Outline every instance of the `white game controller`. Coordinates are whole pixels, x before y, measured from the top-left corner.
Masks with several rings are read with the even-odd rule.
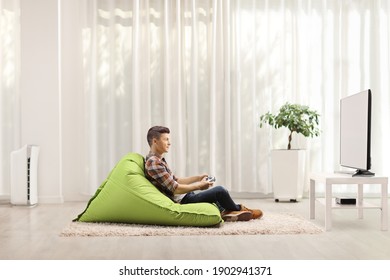
[[[206,179],[206,181],[211,182],[215,182],[216,180],[217,179],[213,176],[208,176]]]

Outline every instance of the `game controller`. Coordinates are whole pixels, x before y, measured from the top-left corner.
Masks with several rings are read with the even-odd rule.
[[[208,176],[206,179],[206,181],[211,182],[215,182],[216,180],[217,179],[213,176]]]

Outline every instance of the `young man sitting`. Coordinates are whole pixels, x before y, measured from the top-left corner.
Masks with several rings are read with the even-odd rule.
[[[154,126],[148,130],[147,138],[150,148],[150,153],[146,156],[145,169],[145,174],[149,181],[163,193],[174,201],[181,204],[202,202],[215,203],[219,208],[221,212],[221,217],[226,221],[247,221],[251,219],[257,219],[263,217],[263,211],[256,209],[249,209],[242,205],[235,203],[228,192],[224,187],[220,186],[213,187],[213,182],[207,180],[208,175],[204,174],[196,176],[181,178],[174,176],[163,156],[163,155],[169,151],[170,145],[170,132],[169,128],[160,126]]]

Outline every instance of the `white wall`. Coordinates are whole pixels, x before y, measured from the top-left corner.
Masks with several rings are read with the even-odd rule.
[[[77,0],[58,1],[54,0],[21,0],[21,82],[20,86],[21,96],[21,145],[32,144],[40,146],[40,151],[38,177],[38,189],[39,203],[60,203],[66,200],[87,200],[89,196],[83,196],[80,191],[85,179],[84,160],[84,102],[81,78],[82,63],[81,52],[76,50],[80,45],[81,35],[77,28]],[[58,13],[60,4],[62,12]],[[60,14],[68,15],[62,18]],[[59,29],[62,33],[60,37]]]

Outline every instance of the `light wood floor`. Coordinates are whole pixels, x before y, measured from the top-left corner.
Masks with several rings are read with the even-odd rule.
[[[228,259],[251,259],[282,260],[296,259],[301,260],[312,259],[316,260],[363,259],[390,259],[390,231],[380,231],[380,210],[374,209],[365,210],[363,220],[358,220],[356,210],[334,210],[332,215],[333,219],[333,231],[312,235],[270,235],[248,236],[208,236],[178,237],[60,237],[59,233],[85,208],[86,202],[74,202],[57,205],[39,205],[33,208],[11,206],[5,203],[0,204],[0,259],[54,259],[59,260],[104,259],[137,259],[141,260],[160,259],[172,260],[179,259],[189,260]],[[276,203],[271,199],[237,199],[236,201],[250,207],[257,207],[265,211],[265,215],[270,211],[293,212],[309,219],[309,200],[305,199],[297,203],[283,202]],[[316,219],[311,221],[320,226],[324,226],[324,207],[317,202]]]

